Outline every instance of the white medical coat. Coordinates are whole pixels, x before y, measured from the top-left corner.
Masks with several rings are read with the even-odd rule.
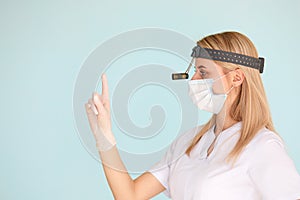
[[[256,200],[260,199],[267,200],[291,200],[300,199],[300,177],[293,162],[287,153],[283,142],[277,134],[265,128],[261,129],[258,134],[254,137],[241,154],[233,167],[224,160],[235,145],[239,138],[239,132],[243,122],[238,122],[229,128],[221,132],[217,138],[212,152],[207,156],[207,151],[209,147],[215,139],[215,135],[212,128],[204,135],[191,152],[190,158],[184,153],[193,138],[201,130],[201,126],[196,127],[177,138],[171,145],[163,158],[150,169],[148,171],[154,175],[166,189],[164,192],[170,198],[176,200],[218,200],[222,199],[235,200]]]

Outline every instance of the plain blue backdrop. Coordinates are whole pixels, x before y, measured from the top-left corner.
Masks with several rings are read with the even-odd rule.
[[[246,34],[255,43],[260,55],[266,57],[266,66],[263,78],[275,126],[287,144],[288,151],[295,163],[298,171],[300,170],[299,123],[298,114],[300,110],[299,101],[299,69],[300,1],[295,0],[283,1],[260,0],[248,1],[229,0],[225,1],[135,1],[33,1],[2,1],[0,3],[0,88],[1,93],[0,106],[0,153],[1,157],[0,172],[0,199],[11,200],[21,199],[36,200],[70,199],[75,200],[90,199],[113,199],[101,167],[101,165],[90,156],[81,144],[75,128],[72,107],[73,87],[81,65],[92,50],[109,38],[124,31],[145,27],[154,27],[170,29],[186,35],[196,41],[205,35],[222,31],[233,30]],[[154,199],[167,199],[162,194]]]

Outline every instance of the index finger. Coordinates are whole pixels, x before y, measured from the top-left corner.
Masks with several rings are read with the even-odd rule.
[[[102,74],[102,95],[104,99],[109,99],[109,97],[108,84],[106,74]]]

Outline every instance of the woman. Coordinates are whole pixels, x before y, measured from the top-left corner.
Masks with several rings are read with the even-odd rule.
[[[106,75],[102,75],[102,95],[95,93],[86,105],[86,109],[91,128],[94,134],[106,177],[115,199],[135,200],[140,199],[148,199],[164,191],[167,196],[173,199],[228,199],[232,200],[239,199],[273,199],[300,199],[300,177],[292,161],[286,151],[282,140],[274,129],[267,101],[260,74],[263,70],[263,60],[258,58],[257,52],[252,42],[245,36],[236,32],[224,32],[205,37],[197,43],[192,55],[195,59],[195,73],[189,82],[189,94],[193,101],[199,108],[213,113],[212,117],[205,125],[196,127],[182,135],[174,141],[163,158],[149,170],[134,180],[127,173],[118,153],[114,136],[111,130],[109,98]],[[219,52],[225,56],[216,57]],[[249,62],[242,62],[239,56]]]

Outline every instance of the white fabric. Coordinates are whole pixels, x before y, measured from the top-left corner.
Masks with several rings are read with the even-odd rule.
[[[227,97],[227,93],[225,94],[215,94],[213,91],[213,86],[214,80],[212,79],[198,79],[196,80],[192,80],[188,81],[189,91],[189,95],[193,103],[201,110],[217,114],[218,113],[219,113],[223,106],[225,102]]]
[[[164,157],[149,170],[161,183],[166,189],[164,192],[167,196],[175,200],[218,200],[222,199],[237,200],[256,200],[260,199],[267,200],[291,200],[300,199],[300,177],[293,162],[287,153],[283,143],[279,136],[264,127],[247,146],[233,167],[229,164],[225,163],[225,159],[228,154],[233,148],[239,138],[239,133],[242,123],[240,122],[220,133],[216,140],[214,148],[207,158],[207,151],[215,137],[213,128],[204,135],[192,151],[190,157],[183,153],[189,145],[194,136],[199,132],[202,127],[197,127],[185,133],[175,140],[170,147]]]

